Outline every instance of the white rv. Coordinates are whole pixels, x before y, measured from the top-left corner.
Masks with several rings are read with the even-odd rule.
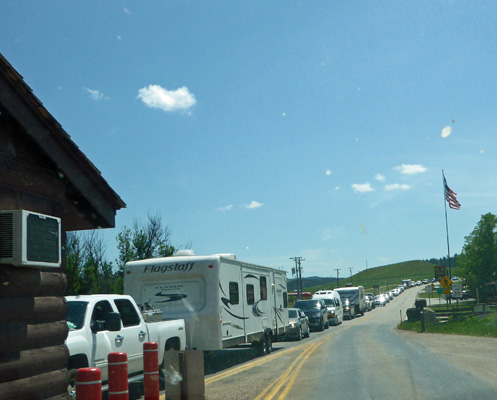
[[[272,338],[285,334],[288,326],[287,280],[285,271],[260,266],[238,261],[234,254],[217,254],[209,256],[194,256],[192,251],[179,253],[177,256],[128,262],[124,268],[124,293],[132,296],[138,305],[144,309],[149,308],[162,310],[162,320],[185,319],[187,348],[208,351],[217,350],[245,343],[252,343],[264,354],[272,351]]]

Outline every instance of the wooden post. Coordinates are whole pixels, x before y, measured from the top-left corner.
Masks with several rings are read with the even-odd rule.
[[[203,351],[199,350],[187,350],[181,354],[181,370],[183,378],[182,385],[182,399],[195,400],[205,400],[205,394],[204,367]]]

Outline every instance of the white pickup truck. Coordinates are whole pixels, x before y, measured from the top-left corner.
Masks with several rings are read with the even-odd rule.
[[[143,368],[143,343],[148,342],[157,342],[159,347],[159,364],[163,364],[164,352],[171,349],[178,350],[184,350],[186,341],[184,320],[180,319],[156,322],[146,322],[135,302],[130,296],[122,295],[81,295],[66,297],[68,304],[67,321],[69,332],[66,342],[70,354],[69,367],[73,377],[77,368],[88,367],[97,367],[102,370],[102,381],[107,381],[107,358],[109,353],[116,352],[125,352],[128,356],[128,376],[141,375]]]

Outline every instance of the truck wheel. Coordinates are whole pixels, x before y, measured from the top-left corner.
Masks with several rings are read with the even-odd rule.
[[[77,399],[76,398],[76,391],[75,378],[77,369],[71,369],[67,372],[69,373],[69,380],[67,388],[67,393],[68,399],[73,400]]]

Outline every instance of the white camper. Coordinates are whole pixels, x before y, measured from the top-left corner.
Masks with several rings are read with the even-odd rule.
[[[240,344],[251,343],[257,346],[262,354],[272,351],[272,338],[285,334],[288,326],[287,280],[285,271],[260,266],[238,261],[234,254],[219,254],[208,256],[196,256],[186,252],[176,256],[128,262],[124,268],[124,293],[132,296],[138,305],[144,309],[148,307],[162,310],[162,320],[185,319],[187,348],[207,351],[218,350]]]

